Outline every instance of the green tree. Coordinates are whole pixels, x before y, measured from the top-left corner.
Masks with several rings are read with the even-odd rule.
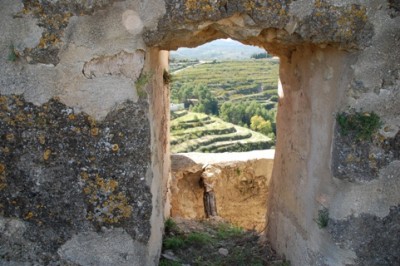
[[[268,120],[266,120],[262,117],[258,115],[256,115],[251,118],[251,122],[250,127],[252,130],[256,131],[268,136],[273,132],[271,122]]]

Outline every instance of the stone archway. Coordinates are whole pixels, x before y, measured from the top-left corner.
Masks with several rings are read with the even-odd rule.
[[[162,239],[163,208],[170,165],[168,153],[168,90],[163,81],[163,72],[168,66],[168,51],[183,46],[192,47],[220,37],[229,37],[247,44],[258,45],[281,58],[280,74],[283,89],[279,102],[277,151],[268,210],[268,236],[278,252],[285,255],[295,265],[400,265],[399,242],[400,188],[399,159],[400,13],[397,1],[321,0],[132,0],[74,1],[60,0],[4,1],[0,13],[1,30],[0,39],[0,138],[0,264],[51,263],[86,265],[157,265]],[[361,139],[353,122],[367,121],[368,128],[376,115],[379,120],[372,135]],[[347,127],[348,134],[343,134],[334,117],[342,112],[340,122]]]
[[[318,227],[318,219],[331,219],[330,224],[335,223],[335,215],[347,207],[337,205],[338,192],[331,170],[332,148],[335,137],[335,115],[342,107],[345,94],[352,82],[354,70],[350,67],[356,62],[357,51],[367,46],[373,33],[366,6],[354,4],[331,5],[324,1],[235,1],[167,1],[166,14],[160,21],[157,29],[145,33],[145,40],[157,55],[157,50],[174,50],[180,47],[193,47],[218,38],[231,38],[246,44],[257,45],[280,57],[281,63],[280,70],[283,92],[279,100],[276,153],[267,218],[268,226],[267,235],[278,252],[285,255],[296,265],[341,265],[361,260],[356,257],[365,254],[353,247],[344,250],[337,245],[338,229],[332,226],[329,236]],[[322,218],[320,214],[329,212],[334,215]],[[392,247],[396,240],[392,239]]]

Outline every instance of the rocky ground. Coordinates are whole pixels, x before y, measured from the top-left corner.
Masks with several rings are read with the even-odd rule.
[[[269,265],[280,266],[289,266],[291,263],[279,257],[264,238],[254,231],[245,231],[241,228],[235,227],[219,219],[205,220],[201,221],[189,220],[175,218],[167,220],[165,228],[165,234],[163,244],[163,249],[159,266],[186,266],[190,265],[207,266],[213,265],[224,266],[238,265],[243,266]]]

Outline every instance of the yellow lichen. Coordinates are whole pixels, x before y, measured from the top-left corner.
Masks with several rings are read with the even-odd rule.
[[[29,220],[33,218],[34,216],[33,211],[32,213],[31,211],[27,213],[24,217],[25,220]]]
[[[117,223],[124,219],[129,218],[132,213],[132,207],[129,203],[128,199],[123,192],[118,192],[118,181],[114,179],[105,179],[96,174],[93,181],[85,171],[80,174],[82,175],[86,185],[83,189],[83,193],[87,195],[89,204],[93,207],[94,210],[89,211],[86,218],[93,221],[109,223]]]
[[[38,136],[39,143],[42,145],[44,145],[46,141],[45,136],[42,134]]]
[[[12,141],[16,140],[15,139],[14,135],[11,133],[7,134],[6,135],[6,140],[11,142]]]
[[[111,149],[112,149],[113,152],[118,152],[119,148],[119,145],[117,144],[113,144]]]
[[[74,114],[69,114],[68,117],[69,120],[75,120],[76,118]]]
[[[81,172],[81,174],[80,174],[83,179],[86,180],[90,177],[89,176],[87,172]]]
[[[52,152],[50,149],[46,149],[44,153],[43,154],[43,158],[45,161],[49,159]]]
[[[3,104],[7,103],[7,97],[3,96],[0,96],[0,104]]]
[[[87,119],[91,127],[95,127],[96,125],[96,120],[93,118],[89,116],[88,115]]]
[[[2,163],[0,163],[0,174],[2,174],[5,170],[5,165]]]
[[[95,127],[96,128],[92,128],[90,131],[92,136],[97,136],[99,133],[99,129]]]

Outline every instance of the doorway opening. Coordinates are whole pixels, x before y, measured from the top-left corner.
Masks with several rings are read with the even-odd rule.
[[[165,232],[173,231],[168,224],[178,222],[184,229],[188,220],[192,223],[209,218],[213,221],[217,220],[227,222],[221,224],[229,231],[245,235],[246,229],[255,240],[266,228],[267,203],[274,158],[276,135],[276,114],[278,102],[279,66],[279,58],[269,54],[263,49],[253,46],[248,46],[230,39],[219,39],[193,49],[183,48],[170,52],[169,71],[168,76],[170,91],[170,126],[171,174],[169,185],[171,208],[169,214],[172,220],[168,220]],[[259,255],[267,255],[265,246]],[[208,230],[216,230],[211,226]]]
[[[173,170],[172,175],[173,185],[171,215],[187,218],[201,218],[213,216],[219,216],[245,228],[262,230],[265,224],[265,206],[267,199],[268,184],[272,170],[272,163],[264,162],[258,166],[258,160],[272,161],[275,147],[278,75],[279,59],[269,54],[262,49],[254,46],[247,46],[230,39],[220,39],[191,49],[183,48],[170,52],[170,74],[173,80],[170,84],[171,119],[170,130],[170,139]],[[173,161],[182,159],[184,155],[199,168],[194,176],[184,174],[188,165],[178,165]],[[248,205],[241,202],[246,201],[250,206],[252,200],[257,202],[258,210],[247,213]],[[194,191],[197,185],[204,190],[203,205]],[[243,208],[242,217],[233,211]],[[192,201],[197,201],[197,204],[187,204]],[[199,153],[209,153],[206,157]],[[263,165],[270,165],[271,170]],[[265,171],[260,174],[260,167]]]

